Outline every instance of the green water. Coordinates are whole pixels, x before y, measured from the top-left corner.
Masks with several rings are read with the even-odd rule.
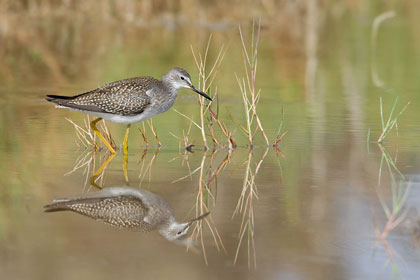
[[[109,25],[87,20],[27,19],[23,25],[4,35],[1,49],[0,96],[0,268],[5,279],[166,279],[171,278],[194,279],[417,279],[419,274],[419,198],[420,83],[418,67],[420,62],[418,18],[407,8],[398,11],[397,16],[383,23],[377,37],[376,48],[372,49],[371,24],[377,14],[354,11],[339,18],[326,16],[315,35],[315,56],[311,56],[304,33],[300,39],[281,36],[276,28],[263,20],[259,49],[257,88],[262,89],[257,111],[271,143],[279,133],[287,132],[277,149],[265,146],[264,139],[257,133],[254,140],[257,147],[251,150],[239,124],[245,125],[244,107],[235,75],[244,76],[240,37],[236,25],[227,25],[222,28],[197,27],[182,23],[173,28],[162,26],[141,27]],[[121,78],[146,75],[160,77],[173,66],[187,68],[196,84],[198,75],[190,47],[204,54],[210,34],[212,38],[209,48],[209,68],[223,45],[227,50],[211,90],[219,92],[214,107],[237,143],[238,149],[204,150],[200,131],[193,124],[187,142],[195,145],[192,153],[187,152],[177,138],[186,135],[191,122],[172,110],[152,119],[163,147],[159,149],[147,125],[146,131],[151,147],[146,148],[138,128],[143,128],[141,124],[133,125],[129,139],[128,185],[152,191],[168,201],[179,220],[190,220],[207,207],[212,214],[202,225],[202,231],[192,233],[197,245],[188,249],[167,241],[156,232],[139,233],[113,228],[74,213],[43,213],[43,206],[55,199],[97,191],[89,185],[89,178],[107,158],[107,151],[92,151],[79,146],[73,126],[64,118],[70,118],[82,127],[85,115],[55,108],[43,99],[46,94],[74,95]],[[379,102],[381,96],[386,117],[398,96],[397,111],[410,104],[382,146],[375,144],[381,129]],[[123,169],[123,156],[119,151],[96,182],[105,187],[126,185]],[[195,94],[182,89],[173,108],[199,122],[199,109]],[[107,123],[117,145],[122,143],[125,126]],[[384,239],[379,238],[390,221],[396,222]],[[249,40],[251,25],[245,23],[243,32]],[[223,134],[217,130],[217,137],[226,144]],[[402,208],[392,217],[392,209]]]

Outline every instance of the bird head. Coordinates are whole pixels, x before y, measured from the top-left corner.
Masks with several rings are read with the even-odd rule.
[[[192,84],[190,75],[187,71],[181,68],[176,67],[172,69],[167,73],[163,76],[163,80],[169,82],[175,89],[186,88],[190,89],[209,100],[212,101],[212,99],[206,94],[198,89]]]
[[[165,228],[160,230],[160,232],[164,237],[170,241],[174,241],[178,240],[183,237],[187,234],[191,226],[196,222],[202,219],[211,213],[209,212],[206,213],[188,222],[183,223],[179,223],[175,221],[170,224],[169,225],[169,226]]]

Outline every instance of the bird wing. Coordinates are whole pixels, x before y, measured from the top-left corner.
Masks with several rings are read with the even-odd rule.
[[[148,215],[149,209],[142,201],[135,197],[122,195],[114,197],[82,198],[59,201],[50,205],[45,205],[45,211],[49,212],[58,211],[63,211],[67,210],[75,212],[104,223],[115,226],[129,229],[137,231],[149,231],[153,229],[153,226],[144,221],[144,217]]]
[[[75,96],[69,100],[62,100],[60,105],[78,109],[104,113],[111,113],[126,116],[141,114],[150,103],[151,105],[151,98],[148,94],[152,88],[159,86],[159,81],[152,77],[141,77],[139,78],[130,78],[110,83],[91,91]]]

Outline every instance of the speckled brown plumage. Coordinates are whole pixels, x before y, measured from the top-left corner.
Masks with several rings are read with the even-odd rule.
[[[138,77],[136,78],[130,78],[110,83],[91,91],[66,99],[51,96],[50,100],[60,105],[76,109],[102,113],[110,113],[125,116],[130,116],[139,114],[143,112],[147,106],[151,105],[151,96],[147,94],[147,91],[161,87],[160,81],[152,77]]]
[[[181,68],[175,67],[167,72],[160,80],[148,76],[142,77],[130,78],[110,83],[91,91],[74,96],[47,95],[46,100],[57,104],[57,107],[84,112],[103,119],[118,123],[132,124],[133,123],[146,120],[156,115],[167,111],[174,104],[179,88],[189,88],[211,101],[212,99],[207,95],[193,86],[190,76],[187,71]]]
[[[90,198],[58,203],[50,207],[48,211],[69,210],[75,212],[110,225],[137,231],[149,231],[153,230],[154,225],[151,224],[144,221],[144,219],[147,215],[149,210],[142,202],[142,201],[134,197],[128,196],[116,196],[118,197],[100,198]]]
[[[187,234],[191,225],[207,216],[210,213],[206,213],[188,222],[180,223],[176,221],[174,213],[171,207],[163,197],[143,189],[124,187],[111,187],[104,188],[97,192],[87,193],[77,196],[54,200],[52,204],[44,206],[46,212],[70,211],[75,212],[110,225],[132,230],[147,232],[157,230],[162,236],[171,241],[178,240]]]

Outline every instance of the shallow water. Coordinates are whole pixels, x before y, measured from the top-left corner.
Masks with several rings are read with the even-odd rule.
[[[136,278],[155,279],[181,278],[186,279],[358,279],[417,279],[420,272],[419,178],[420,158],[419,96],[418,67],[420,38],[411,17],[398,17],[387,23],[379,39],[382,46],[376,54],[375,63],[380,66],[378,74],[385,86],[379,87],[372,81],[369,26],[374,17],[364,14],[362,18],[347,18],[335,23],[349,28],[342,34],[338,26],[325,26],[319,37],[314,75],[305,71],[309,55],[292,43],[280,52],[271,38],[275,30],[262,30],[257,85],[262,89],[258,112],[269,139],[273,141],[282,123],[281,132],[287,131],[278,149],[266,148],[260,135],[255,137],[257,147],[250,151],[247,140],[232,117],[244,124],[242,100],[234,76],[243,73],[238,34],[236,28],[214,31],[210,59],[214,59],[221,44],[231,43],[215,81],[219,95],[219,112],[240,147],[234,150],[222,149],[204,151],[200,132],[193,125],[188,142],[196,145],[190,153],[172,134],[181,137],[188,129],[190,122],[172,110],[153,119],[163,147],[157,148],[151,132],[146,128],[151,147],[146,148],[136,124],[131,130],[127,163],[128,183],[124,177],[123,156],[119,151],[105,168],[97,182],[100,187],[127,186],[143,188],[163,197],[172,207],[178,220],[187,221],[208,210],[212,213],[201,225],[189,234],[197,245],[187,248],[167,241],[157,232],[141,233],[115,228],[71,212],[43,213],[43,206],[55,199],[97,191],[89,182],[89,178],[107,159],[109,153],[80,147],[73,126],[64,118],[70,118],[83,127],[84,115],[57,109],[42,99],[45,94],[59,93],[69,95],[85,91],[107,82],[130,76],[149,74],[158,77],[175,64],[189,69],[195,82],[198,76],[189,53],[189,43],[204,53],[209,33],[183,26],[175,35],[182,39],[174,43],[174,32],[156,26],[145,44],[130,34],[146,34],[144,30],[130,29],[117,41],[113,28],[106,29],[109,38],[102,38],[102,47],[91,56],[74,52],[82,47],[77,42],[57,49],[49,38],[41,37],[32,46],[24,45],[23,49],[39,59],[9,49],[1,55],[15,57],[17,63],[4,67],[0,97],[1,110],[0,117],[1,188],[0,193],[0,270],[6,279],[132,279]],[[393,130],[382,147],[375,143],[380,131],[379,96],[384,101],[384,111],[387,115],[398,95],[398,111],[408,102],[412,102],[398,121],[398,134]],[[198,121],[199,107],[193,94],[182,89],[174,108]],[[125,129],[124,125],[108,124],[116,143],[120,146]],[[50,51],[59,68],[43,65],[44,48]],[[391,221],[395,222],[385,238],[379,238]],[[93,49],[93,38],[84,37],[87,46]],[[397,209],[397,203],[403,206],[394,216],[386,212]]]

